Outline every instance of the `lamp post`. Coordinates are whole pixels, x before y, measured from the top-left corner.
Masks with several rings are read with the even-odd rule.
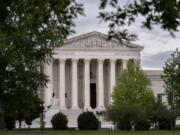
[[[101,121],[100,116],[101,118],[105,115],[105,111],[96,111],[96,115],[98,116],[99,124],[99,129],[101,129]]]
[[[45,122],[44,121],[46,112],[51,109],[51,108],[53,104],[53,102],[55,95],[56,94],[52,93],[52,99],[50,100],[52,100],[51,104],[46,107],[45,108],[42,112],[40,119],[40,129],[43,130],[44,130],[45,126]]]

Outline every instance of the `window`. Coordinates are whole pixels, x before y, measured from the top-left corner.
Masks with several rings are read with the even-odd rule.
[[[164,94],[160,93],[156,95],[158,96],[157,97],[158,101],[162,102],[162,95]]]

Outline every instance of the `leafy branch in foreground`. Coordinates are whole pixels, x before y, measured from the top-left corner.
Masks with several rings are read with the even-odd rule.
[[[174,33],[178,31],[178,26],[180,26],[180,1],[178,0],[130,0],[126,1],[114,0],[101,0],[100,6],[99,7],[101,11],[99,14],[99,18],[104,22],[108,22],[109,24],[109,37],[112,38],[117,38],[121,41],[125,40],[130,41],[134,40],[138,37],[137,36],[128,32],[128,27],[132,25],[136,21],[138,17],[139,17],[143,18],[141,22],[142,26],[150,30],[153,29],[153,26],[159,25],[163,30],[168,31],[174,38]],[[112,7],[112,11],[107,11],[108,7]]]

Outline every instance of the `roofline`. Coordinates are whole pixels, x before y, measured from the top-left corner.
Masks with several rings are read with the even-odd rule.
[[[95,35],[94,34],[98,35],[107,39],[108,37],[108,35],[95,31],[91,31],[93,32],[90,32],[77,36],[70,38],[64,41],[64,44],[70,43],[76,40],[87,37],[91,35]],[[140,49],[141,52],[144,48],[143,46],[132,43],[131,42],[123,41],[123,44],[126,45],[133,47],[136,47]],[[117,39],[113,38],[114,39],[110,39],[117,42],[119,42]]]

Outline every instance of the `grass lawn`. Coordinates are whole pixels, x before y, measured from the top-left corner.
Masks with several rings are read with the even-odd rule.
[[[70,131],[60,131],[48,130],[44,131],[34,130],[30,130],[24,131],[26,130],[22,131],[24,130],[17,131],[19,130],[15,130],[13,131],[0,131],[0,135],[180,135],[180,130],[178,131],[173,131],[175,132],[169,131],[72,131],[74,130]]]

